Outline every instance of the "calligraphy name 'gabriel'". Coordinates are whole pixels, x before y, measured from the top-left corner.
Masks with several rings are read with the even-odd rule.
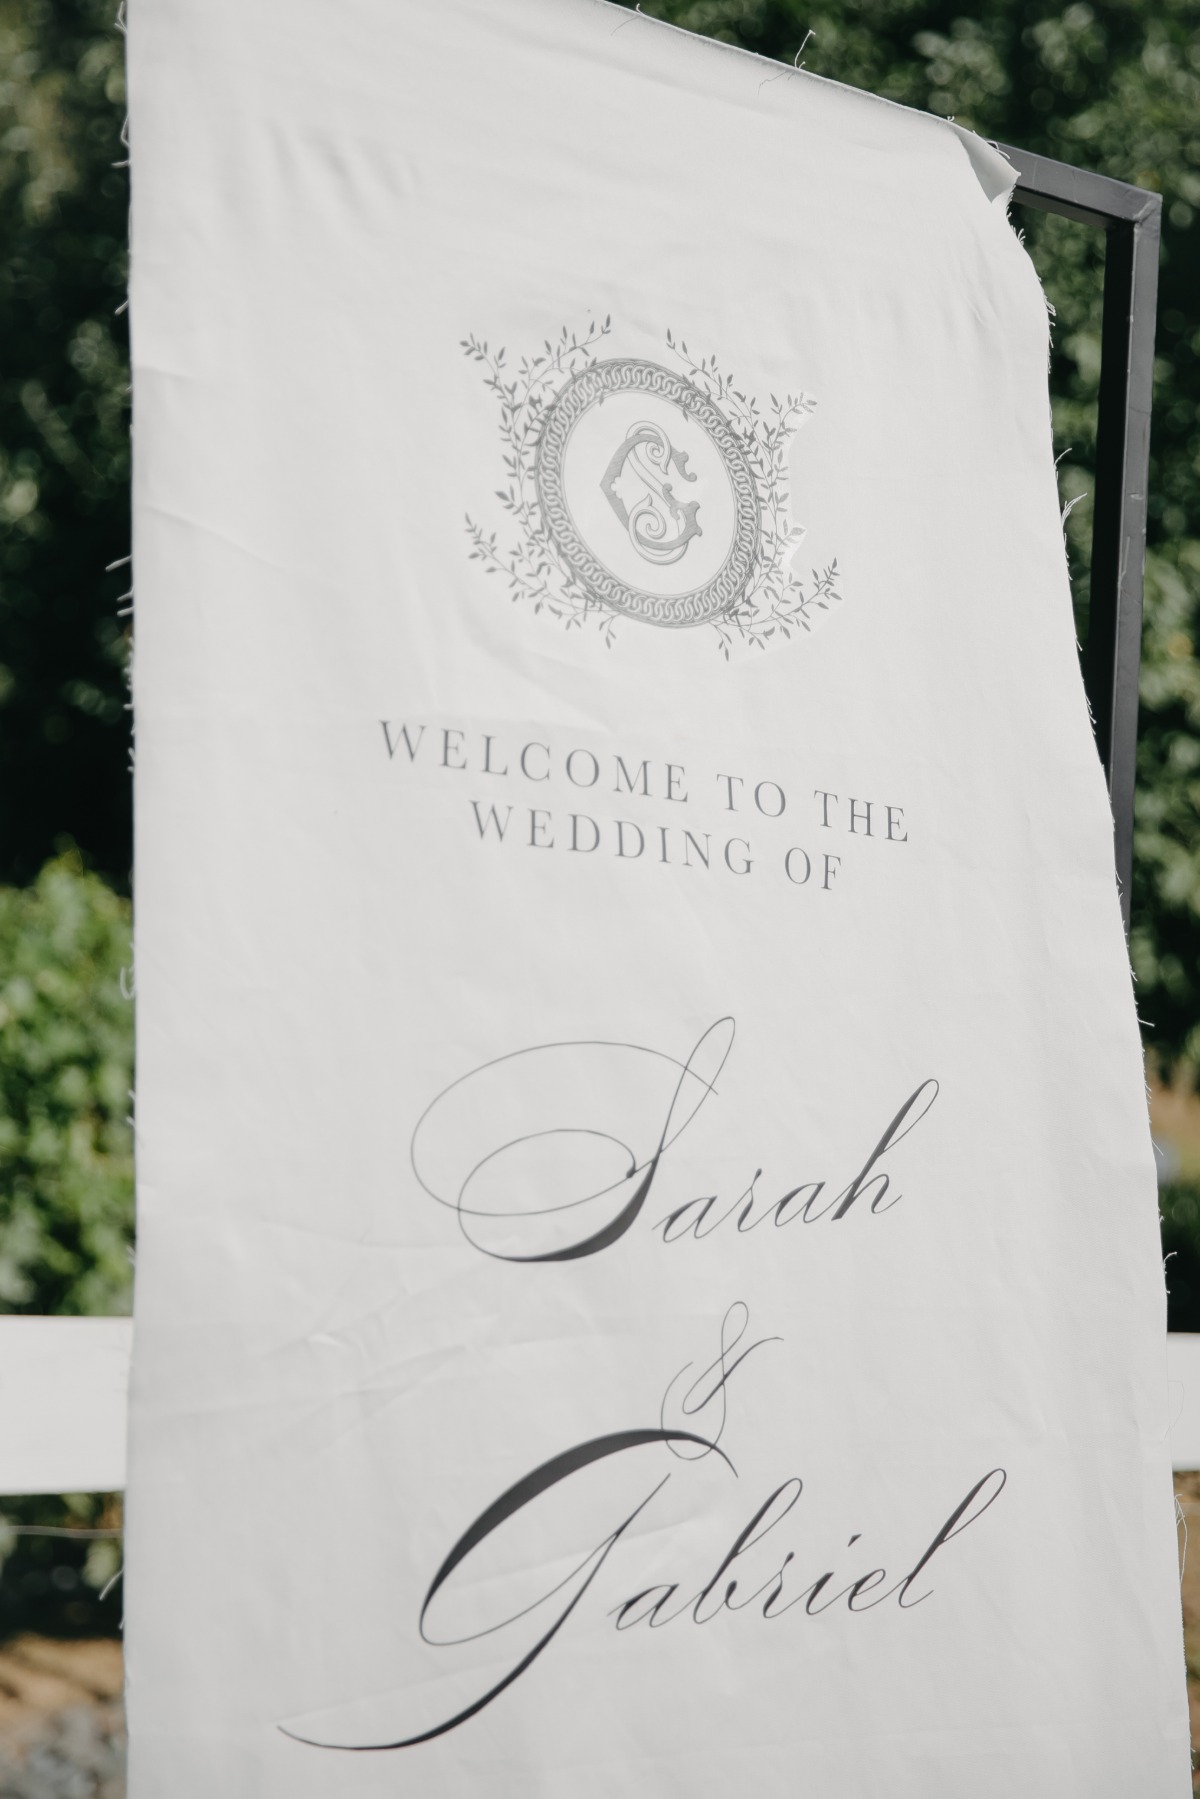
[[[857,1615],[890,1601],[906,1611],[930,1597],[929,1572],[935,1558],[989,1509],[1006,1484],[1005,1470],[996,1467],[974,1482],[906,1572],[889,1586],[887,1569],[875,1566],[845,1582],[832,1567],[809,1579],[796,1571],[794,1550],[772,1553],[765,1539],[789,1517],[800,1498],[804,1482],[796,1475],[779,1484],[757,1507],[699,1590],[681,1597],[678,1581],[646,1588],[607,1608],[619,1631],[642,1625],[653,1629],[680,1620],[703,1626],[724,1615],[748,1611],[769,1623],[792,1613],[811,1618],[838,1608]],[[486,1689],[448,1716],[384,1740],[351,1742],[323,1739],[280,1725],[283,1734],[310,1747],[365,1752],[407,1749],[443,1736],[474,1718],[517,1682],[548,1648],[594,1584],[617,1546],[671,1480],[665,1474],[568,1575],[514,1614],[491,1619],[481,1628],[456,1637],[435,1637],[430,1626],[430,1609],[450,1578],[486,1540],[543,1495],[601,1461],[654,1445],[695,1444],[731,1463],[717,1444],[689,1431],[649,1427],[622,1431],[578,1444],[537,1467],[501,1494],[461,1535],[436,1572],[419,1612],[419,1632],[426,1642],[442,1648],[476,1642],[529,1618],[553,1601],[554,1615],[535,1625],[536,1636]]]

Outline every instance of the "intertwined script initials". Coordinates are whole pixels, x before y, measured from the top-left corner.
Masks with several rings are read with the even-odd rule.
[[[698,478],[687,470],[688,455],[675,449],[665,431],[658,425],[643,421],[631,426],[610,461],[600,485],[621,525],[626,529],[633,547],[643,559],[657,565],[670,565],[683,558],[690,540],[703,534],[696,520],[699,502],[680,503],[667,476],[673,466],[681,479],[692,483]],[[642,483],[642,493],[630,510],[617,490],[616,483],[624,475],[634,476]]]

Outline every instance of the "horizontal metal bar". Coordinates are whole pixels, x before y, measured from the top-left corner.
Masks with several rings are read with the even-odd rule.
[[[1106,228],[1119,222],[1138,223],[1161,211],[1162,197],[1146,189],[1001,143],[993,143],[1019,173],[1015,200],[1081,222]]]

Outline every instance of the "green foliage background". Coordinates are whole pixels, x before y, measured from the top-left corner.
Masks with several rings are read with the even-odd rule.
[[[131,1009],[122,987],[130,954],[129,904],[71,857],[49,863],[29,889],[0,888],[0,1307],[8,1311],[111,1314],[129,1310],[132,1215],[132,1145],[129,1121],[133,1072]]]
[[[130,840],[125,622],[118,613],[128,546],[128,366],[123,314],[128,193],[124,168],[122,47],[111,0],[0,0],[0,883],[0,1173],[0,1309],[109,1311],[127,1304],[131,1179],[127,1113],[132,1021],[118,984],[127,949]],[[982,133],[1162,191],[1165,210],[1132,944],[1148,1041],[1162,1068],[1200,1066],[1200,668],[1195,651],[1200,568],[1200,0],[1075,0],[1069,5],[980,0],[968,17],[959,0],[643,0],[641,11],[790,62],[801,49],[808,69],[956,119]],[[1068,524],[1081,630],[1086,628],[1091,466],[1100,338],[1100,238],[1083,227],[1033,214],[1019,219],[1057,315],[1051,378],[1065,499],[1083,495]],[[1179,1231],[1200,1243],[1200,1208],[1183,1197],[1172,1201]]]
[[[0,0],[0,881],[26,883],[66,837],[81,845],[90,863],[127,891],[130,851],[124,621],[116,615],[127,572],[105,566],[128,555],[129,545],[129,373],[124,312],[128,197],[121,133],[124,109],[123,40],[113,25],[116,0]]]
[[[132,1009],[126,996],[130,947],[130,904],[71,853],[47,863],[31,886],[0,888],[0,1311],[107,1315],[130,1310],[133,1224],[133,1167],[130,1113],[133,1072]],[[120,1499],[115,1494],[5,1499],[0,1521],[0,1640],[22,1629],[87,1634],[112,1633],[119,1627]]]

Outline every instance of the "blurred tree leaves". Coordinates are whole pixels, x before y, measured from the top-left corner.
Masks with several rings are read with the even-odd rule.
[[[1200,1330],[1200,1187],[1189,1181],[1173,1181],[1160,1190],[1159,1202],[1168,1302],[1168,1330],[1194,1333]]]
[[[132,1135],[128,1121],[132,1075],[132,1009],[121,988],[130,953],[130,904],[71,856],[54,861],[26,889],[0,888],[0,1311],[79,1314],[128,1312],[131,1280],[128,1249],[133,1223]]]
[[[0,0],[0,571],[0,880],[28,882],[63,837],[77,841],[91,861],[119,883],[127,883],[130,857],[124,634],[116,613],[126,571],[104,572],[129,551],[128,365],[124,316],[128,182],[122,169],[123,47],[110,0]]]
[[[1200,556],[1200,0],[1128,0],[1061,6],[1019,0],[978,0],[968,18],[954,0],[641,0],[641,12],[787,62],[800,53],[808,70],[947,116],[991,139],[1008,142],[1163,193],[1164,234],[1159,313],[1133,906],[1133,954],[1147,1039],[1165,1073],[1178,1062],[1200,1067],[1200,663],[1196,660]],[[1064,220],[1013,208],[1056,314],[1051,380],[1064,501],[1083,496],[1067,523],[1078,619],[1085,630],[1092,518],[1090,500],[1100,348],[1102,234]]]
[[[122,1596],[117,1574],[121,1566],[122,1495],[118,1494],[72,1494],[60,1496],[4,1497],[0,1517],[0,1643],[25,1630],[52,1636],[118,1635],[121,1629]],[[6,1799],[18,1799],[7,1782],[0,1789]]]

